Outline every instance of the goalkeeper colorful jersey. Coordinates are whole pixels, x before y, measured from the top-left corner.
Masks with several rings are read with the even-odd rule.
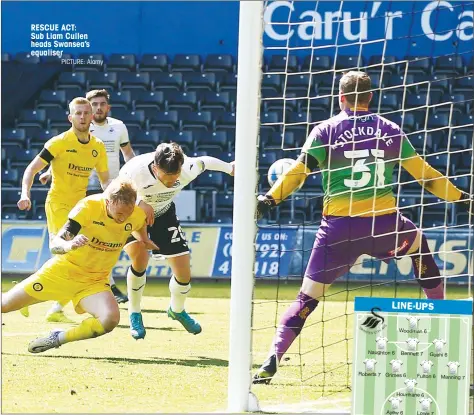
[[[341,216],[368,216],[389,214],[396,212],[396,202],[392,192],[394,167],[404,159],[417,156],[416,152],[398,125],[382,117],[367,111],[358,111],[356,115],[353,111],[345,110],[336,116],[324,121],[313,129],[305,143],[302,152],[314,157],[321,169],[324,193],[324,215]]]

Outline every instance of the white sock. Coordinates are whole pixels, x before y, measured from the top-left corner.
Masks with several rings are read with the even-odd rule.
[[[54,313],[62,311],[64,307],[60,302],[54,302],[52,306],[48,312],[48,315]]]
[[[169,287],[171,298],[170,305],[173,312],[179,313],[183,311],[184,307],[185,301],[191,289],[191,284],[189,283],[184,285],[179,283],[173,274],[170,280]]]
[[[111,286],[114,285],[115,285],[115,281],[111,272],[109,276],[109,281]]]
[[[129,302],[128,308],[129,314],[136,312],[139,313],[141,312],[141,300],[146,282],[146,272],[144,272],[142,276],[135,275],[130,265],[127,272],[127,287]]]

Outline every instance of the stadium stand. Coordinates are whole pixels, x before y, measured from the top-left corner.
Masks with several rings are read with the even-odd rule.
[[[70,71],[61,72],[30,99],[29,104],[15,113],[15,118],[3,120],[2,139],[2,218],[18,218],[25,214],[15,210],[21,176],[25,166],[39,151],[46,140],[69,127],[67,120],[68,103],[76,96],[84,96],[86,90],[104,88],[111,93],[112,115],[123,120],[129,129],[131,140],[138,153],[150,151],[161,141],[175,141],[181,144],[189,155],[212,155],[228,161],[233,160],[237,80],[235,56],[212,54],[206,56],[179,54],[173,58],[160,53],[138,56],[127,54],[88,54],[80,57],[106,63],[77,65]],[[380,67],[381,56],[373,56],[366,64],[374,85],[373,111],[379,108],[386,117],[401,125],[416,149],[434,166],[442,171],[463,173],[467,176],[456,178],[457,185],[467,191],[470,187],[470,171],[472,162],[469,152],[464,151],[472,146],[474,59],[463,61],[463,56],[409,59],[409,67],[392,56],[384,56],[383,72]],[[333,108],[337,109],[337,101],[325,95],[334,94],[338,87],[332,68],[347,69],[363,65],[358,56],[338,56],[335,64],[330,56],[309,56],[303,57],[274,55],[265,60],[262,84],[262,95],[259,190],[267,189],[266,170],[277,158],[296,156],[297,152],[280,150],[299,148],[307,135],[307,120],[314,123],[327,118]],[[214,172],[206,172],[190,186],[198,192],[200,220],[230,223],[232,215],[232,182],[224,175]],[[322,207],[308,203],[308,197],[322,195],[321,175],[310,175],[301,191],[293,196],[291,204],[269,216],[269,220],[278,219],[286,223],[299,223],[317,220]],[[462,223],[468,219],[451,204],[447,210],[433,198],[424,210],[424,226],[442,223]],[[400,179],[405,182],[399,202],[406,215],[416,221],[419,217],[418,208],[412,208],[420,194],[420,186],[403,173]],[[33,209],[25,215],[30,219],[44,219],[44,190],[36,181],[32,193]],[[30,65],[37,65],[46,61],[21,52],[14,56],[2,53],[2,62],[20,62]],[[440,104],[426,112],[426,105]],[[441,153],[447,149],[453,153],[448,156]],[[425,122],[432,131],[424,132]],[[449,135],[448,125],[456,127]],[[287,94],[282,98],[283,89]]]

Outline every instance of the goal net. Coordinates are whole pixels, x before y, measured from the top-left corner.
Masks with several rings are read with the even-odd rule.
[[[457,187],[472,194],[473,89],[474,79],[472,2],[433,2],[313,2],[274,1],[264,3],[263,28],[264,61],[262,67],[259,147],[258,194],[264,194],[269,188],[267,177],[268,168],[276,159],[296,158],[311,130],[321,122],[339,113],[338,91],[341,75],[349,70],[364,71],[370,75],[373,97],[369,109],[396,123],[401,127],[416,150],[429,164],[451,179]],[[269,385],[252,385],[251,391],[258,397],[262,409],[272,411],[307,412],[328,411],[344,413],[350,411],[353,334],[353,299],[358,296],[426,298],[414,278],[411,258],[389,262],[361,255],[348,273],[336,281],[315,310],[307,319],[303,329],[281,361],[277,373]],[[277,233],[281,242],[274,244],[256,243],[256,257],[275,255],[279,260],[279,268],[255,270],[257,287],[254,294],[252,318],[252,374],[265,361],[282,315],[296,297],[310,256],[316,232],[322,216],[323,194],[321,170],[308,177],[303,187],[258,223],[258,233]],[[401,167],[393,171],[393,190],[400,212],[423,230],[445,283],[446,298],[454,299],[472,298],[472,218],[456,203],[448,203],[432,195]],[[364,169],[354,170],[361,175]]]

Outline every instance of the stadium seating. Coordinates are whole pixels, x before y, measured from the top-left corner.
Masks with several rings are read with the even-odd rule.
[[[236,118],[236,92],[237,88],[236,59],[232,55],[214,54],[204,56],[180,54],[173,57],[165,54],[145,54],[141,56],[128,54],[83,54],[79,58],[97,61],[66,68],[47,83],[13,119],[5,120],[2,135],[3,189],[15,192],[25,166],[41,149],[47,140],[71,126],[67,118],[69,101],[91,89],[107,89],[111,95],[112,116],[123,120],[127,126],[132,143],[138,153],[151,151],[162,141],[177,141],[189,155],[212,155],[231,162],[234,158]],[[413,58],[399,59],[393,56],[374,56],[366,63],[375,89],[371,109],[382,113],[402,127],[417,151],[442,172],[449,166],[449,174],[466,174],[455,179],[461,189],[469,190],[470,182],[467,177],[471,169],[472,128],[474,59],[469,62],[460,55],[431,58]],[[301,147],[314,122],[321,121],[338,112],[338,77],[334,76],[333,69],[349,69],[365,63],[357,56],[338,55],[335,63],[332,57],[313,53],[302,57],[291,55],[274,55],[266,58],[263,68],[260,143],[259,189],[268,188],[266,170],[277,158],[297,156],[298,152],[280,150]],[[321,213],[320,197],[322,186],[320,173],[309,176],[302,191],[310,193],[295,199],[267,219],[295,223],[314,220]],[[231,191],[233,184],[227,175],[205,175],[191,185],[203,194],[205,220],[211,220],[210,215],[221,223],[231,223],[231,193],[226,193],[226,198],[206,198],[214,191]],[[57,59],[40,59],[23,52],[13,56],[3,53],[2,60],[33,64],[44,62],[58,63]],[[32,199],[37,203],[27,217],[44,219],[44,195],[32,192]],[[404,197],[411,198],[421,191],[419,184],[402,174]],[[440,223],[444,213],[427,206],[425,220],[432,224]],[[467,220],[464,214],[453,205],[450,220]],[[419,220],[418,208],[407,208],[407,216]],[[17,212],[7,211],[7,217],[18,217]],[[44,190],[36,181],[34,185]],[[424,131],[426,120],[428,131]],[[2,204],[6,205],[5,195]]]

